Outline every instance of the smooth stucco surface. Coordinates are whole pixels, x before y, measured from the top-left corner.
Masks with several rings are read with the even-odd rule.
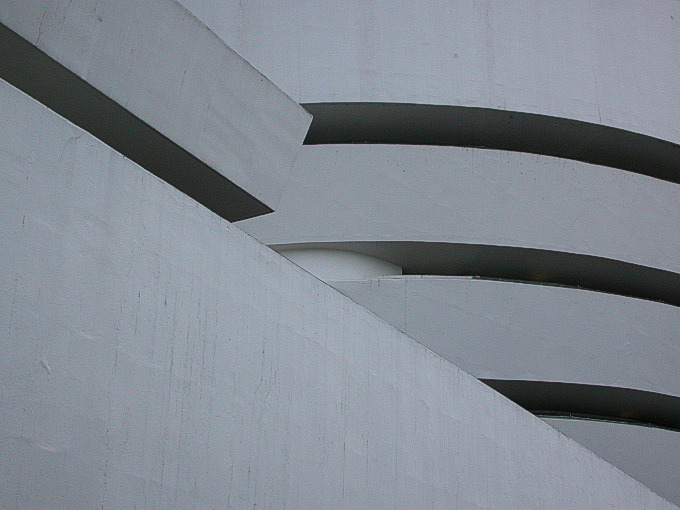
[[[346,295],[476,377],[497,380],[537,381],[636,389],[675,396],[680,396],[677,367],[680,363],[680,347],[677,341],[680,308],[644,300],[572,288],[467,278],[398,276],[367,279],[363,281],[336,281],[330,283]],[[566,435],[674,502],[680,501],[678,490],[680,466],[678,443],[680,432],[649,427],[579,420],[546,420]],[[624,405],[637,414],[646,403],[629,399]],[[597,409],[602,403],[588,401],[588,397],[582,396],[584,408]],[[555,394],[549,404],[559,408],[564,405]]]
[[[220,36],[295,99],[317,113],[307,143],[337,143],[304,148],[275,214],[239,223],[243,229],[277,249],[312,249],[304,255],[316,263],[307,267],[322,278],[341,267],[343,280],[354,271],[328,250],[353,250],[397,264],[410,274],[461,274],[571,285],[570,289],[501,282],[382,278],[336,285],[362,304],[440,352],[446,352],[477,375],[544,381],[558,380],[636,388],[676,395],[678,307],[616,295],[585,291],[581,287],[678,304],[680,187],[645,175],[676,182],[680,136],[680,4],[676,0],[542,1],[469,0],[442,2],[304,0],[290,3],[254,0],[180,0]],[[627,464],[670,494],[677,494],[674,461],[665,473],[648,468],[655,455],[649,450]],[[627,430],[623,424],[607,424],[614,434],[592,432],[604,453],[617,451]],[[546,154],[636,171],[643,176],[603,166],[492,148]],[[440,147],[369,145],[365,142],[444,145]],[[642,430],[635,437],[653,440],[656,430]],[[576,427],[575,439],[587,437],[590,429]],[[469,145],[480,149],[462,149],[445,145]]]
[[[8,27],[147,124],[271,208],[275,208],[311,119],[310,115],[275,86],[174,0],[74,0],[6,0],[0,3],[0,22]],[[73,98],[73,102],[84,101],[82,107],[87,107],[86,98]]]
[[[352,241],[420,241],[509,246],[550,250],[609,258],[680,273],[680,185],[625,171],[547,156],[472,148],[357,144],[343,145],[304,146],[295,164],[277,211],[272,214],[239,222],[239,226],[266,244],[277,244]]]
[[[625,424],[583,420],[544,418],[544,420],[571,438],[576,440],[598,455],[615,465],[671,501],[680,501],[680,432]]]
[[[478,378],[561,382],[629,388],[680,396],[680,383],[676,369],[680,364],[680,346],[677,341],[677,329],[680,322],[680,308],[656,302],[573,288],[458,277],[395,276],[357,281],[330,282],[333,286],[409,335]]]
[[[4,262],[0,278],[0,479],[0,507],[11,508],[220,508],[228,507],[325,508],[668,508],[672,506],[635,481],[247,235],[6,84],[0,82],[0,250]]]
[[[387,102],[452,105],[534,113],[606,125],[680,143],[680,96],[676,91],[680,78],[680,4],[675,0],[618,0],[602,2],[549,0],[545,1],[462,0],[457,2],[392,0],[366,1],[307,0],[288,2],[253,0],[180,0],[226,42],[300,103],[335,102]]]

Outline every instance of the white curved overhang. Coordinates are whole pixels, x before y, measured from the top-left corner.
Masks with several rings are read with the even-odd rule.
[[[680,97],[676,92],[680,76],[680,4],[674,0],[647,2],[630,0],[613,3],[565,2],[559,0],[507,2],[496,0],[481,3],[471,0],[452,2],[367,1],[301,1],[295,2],[253,1],[181,0],[187,6],[231,46],[300,103],[355,102],[428,104],[497,109],[566,118],[632,131],[676,143],[680,143]]]
[[[680,398],[680,383],[676,369],[680,364],[680,346],[677,341],[677,328],[680,323],[680,308],[650,301],[572,288],[468,278],[402,276],[330,283],[342,292],[455,364],[481,379],[548,382],[632,389]]]
[[[266,244],[285,245],[297,243],[299,248],[308,243],[398,242],[451,243],[525,248],[599,257],[680,274],[680,186],[643,175],[581,162],[531,154],[470,148],[363,144],[305,146],[297,160],[277,211],[272,214],[240,222],[239,226]],[[425,251],[414,255],[411,265],[429,254]],[[404,262],[392,260],[395,264],[405,267]],[[383,258],[380,253],[366,253]]]

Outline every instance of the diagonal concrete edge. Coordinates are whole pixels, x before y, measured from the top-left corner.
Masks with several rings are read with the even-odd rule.
[[[272,211],[277,204],[311,120],[311,115],[277,88],[174,0],[137,1],[133,0],[76,0],[72,1],[10,0],[0,3],[0,77],[7,80],[170,183],[199,200],[216,213],[233,221]]]
[[[0,83],[0,247],[4,267],[0,275],[0,405],[0,507],[200,508],[261,506],[283,508],[674,508],[670,503],[410,338],[6,83]]]

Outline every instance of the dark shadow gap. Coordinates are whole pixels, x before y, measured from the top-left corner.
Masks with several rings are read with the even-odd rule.
[[[270,246],[278,251],[285,249],[312,249],[317,248],[343,250],[372,256],[400,266],[404,275],[470,276],[496,280],[513,281],[578,288],[659,302],[680,307],[680,274],[636,264],[601,257],[538,249],[474,244],[398,241],[382,241],[378,242],[356,241],[351,242],[303,243],[275,245]]]
[[[232,222],[272,212],[270,208],[146,123],[8,28],[0,23],[0,77],[73,123],[96,137],[115,150],[200,203],[218,215]]]
[[[680,432],[680,397],[640,390],[616,387],[558,382],[512,380],[480,379],[486,384],[506,397],[534,414],[546,417],[563,417],[618,422],[669,429]]]
[[[680,145],[653,137],[612,127],[569,119],[536,114],[471,107],[390,103],[308,103],[303,105],[314,117],[304,144],[336,144],[359,143],[477,147],[548,155],[626,170],[680,184]]]

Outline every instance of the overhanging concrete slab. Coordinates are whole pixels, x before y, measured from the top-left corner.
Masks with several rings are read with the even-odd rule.
[[[645,300],[574,288],[464,277],[452,277],[404,275],[353,281],[330,282],[334,287],[452,362],[481,379],[565,383],[579,385],[633,389],[675,397],[675,404],[648,396],[649,403],[637,418],[642,421],[656,409],[659,424],[680,429],[677,399],[680,395],[677,367],[680,362],[680,347],[676,340],[680,314],[679,307]],[[641,397],[625,412],[633,418],[632,411],[644,405]],[[544,404],[527,403],[528,407],[539,411]],[[583,408],[580,413],[597,413]],[[579,395],[587,400],[584,391]]]
[[[91,133],[126,156],[182,190],[231,222],[269,212],[275,208],[312,117],[245,61],[174,0],[133,1],[129,0],[77,0],[73,2],[21,0],[0,3],[0,76]]]
[[[0,506],[32,508],[150,508],[276,507],[281,508],[526,508],[671,509],[672,504],[350,300],[9,85],[0,82],[0,251],[4,265],[0,277],[0,451]]]

